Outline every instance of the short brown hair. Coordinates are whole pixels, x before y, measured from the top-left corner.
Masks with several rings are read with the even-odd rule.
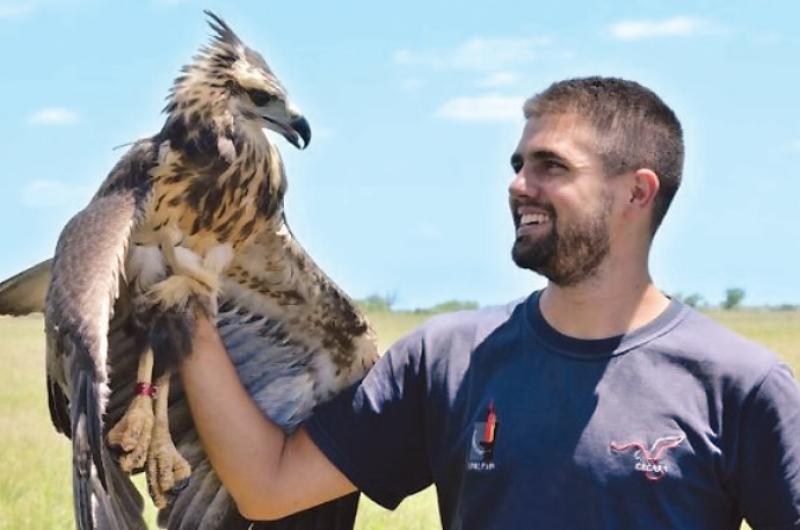
[[[617,78],[597,77],[588,77],[559,81],[527,100],[524,106],[525,119],[552,114],[575,113],[587,120],[595,130],[598,143],[599,154],[609,175],[616,175],[643,168],[651,169],[659,176],[660,188],[655,198],[651,232],[655,235],[681,183],[684,154],[682,128],[674,112],[652,91],[635,82]]]

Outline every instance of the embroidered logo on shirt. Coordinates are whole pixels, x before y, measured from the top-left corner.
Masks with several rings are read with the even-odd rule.
[[[481,422],[475,422],[470,440],[470,444],[466,466],[468,470],[477,471],[490,471],[495,469],[494,454],[495,445],[499,424],[497,415],[493,401],[490,402],[487,408],[486,420]]]
[[[668,466],[662,461],[667,450],[675,448],[681,444],[686,438],[684,433],[679,433],[681,434],[662,437],[656,440],[649,450],[643,442],[635,441],[623,444],[611,441],[610,446],[611,450],[618,453],[626,453],[632,450],[636,450],[633,454],[636,461],[634,469],[643,473],[648,480],[657,481],[663,478],[668,473]]]

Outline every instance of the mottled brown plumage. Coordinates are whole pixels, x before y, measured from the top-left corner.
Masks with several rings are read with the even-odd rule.
[[[159,522],[169,528],[249,528],[205,459],[178,381],[170,381],[170,353],[189,354],[193,309],[198,306],[211,313],[244,385],[263,413],[291,432],[315,406],[363,376],[376,358],[375,338],[364,316],[312,261],[290,233],[283,210],[286,179],[280,156],[260,128],[272,128],[300,148],[310,140],[309,127],[261,56],[247,47],[222,20],[209,12],[216,35],[176,80],[167,104],[165,125],[157,135],[137,142],[112,171],[88,206],[74,217],[63,230],[51,266],[51,280],[46,300],[38,303],[45,312],[49,403],[54,426],[72,438],[76,521],[78,528],[143,528],[142,501],[125,472],[146,468],[153,498],[161,507]],[[0,310],[24,313],[36,307],[48,265],[42,264],[0,285]],[[349,497],[287,520],[257,528],[351,528],[357,497]],[[158,382],[160,391],[155,399],[134,393],[135,382]],[[179,482],[191,465],[189,485]]]

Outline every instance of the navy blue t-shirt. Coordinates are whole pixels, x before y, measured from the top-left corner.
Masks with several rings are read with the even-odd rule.
[[[318,409],[307,423],[308,432],[320,449],[365,494],[387,508],[395,508],[403,498],[435,482],[444,529],[672,529],[717,530],[738,529],[743,517],[756,530],[800,529],[800,392],[790,372],[771,352],[730,332],[708,318],[675,301],[656,320],[624,336],[599,340],[580,340],[560,334],[544,320],[535,293],[525,301],[502,307],[438,316],[392,346],[360,384]]]

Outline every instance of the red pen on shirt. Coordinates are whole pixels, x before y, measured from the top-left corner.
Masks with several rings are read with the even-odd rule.
[[[487,416],[485,426],[483,440],[484,443],[489,445],[494,443],[495,436],[496,422],[497,421],[495,409],[493,401],[490,401],[487,412]]]

